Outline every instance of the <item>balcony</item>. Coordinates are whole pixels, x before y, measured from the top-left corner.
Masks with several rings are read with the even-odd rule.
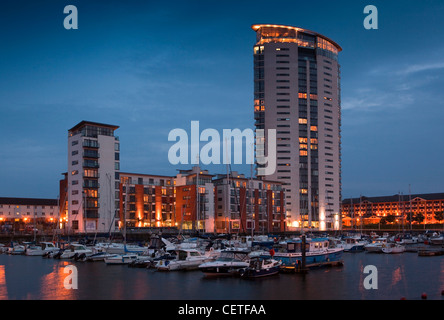
[[[83,167],[86,168],[98,168],[100,167],[97,161],[91,161],[87,160],[83,162]]]
[[[91,140],[88,139],[84,140],[82,145],[84,146],[82,147],[93,148],[98,148],[96,149],[100,148],[100,144],[95,140]]]
[[[84,150],[83,154],[83,158],[91,158],[96,159],[100,158],[100,154],[95,150]]]
[[[99,188],[100,186],[100,185],[97,180],[84,180],[83,184],[83,188]]]
[[[99,217],[99,214],[97,210],[89,210],[87,209],[84,215],[85,218],[96,219],[100,218]]]

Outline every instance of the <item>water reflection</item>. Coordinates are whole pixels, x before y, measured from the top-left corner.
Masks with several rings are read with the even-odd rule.
[[[75,294],[76,290],[72,289],[66,289],[64,284],[65,278],[69,276],[66,272],[65,274],[64,269],[69,263],[65,261],[58,264],[53,265],[52,272],[48,274],[41,277],[40,288],[40,293],[41,299],[46,300],[68,300],[77,299]]]
[[[207,278],[199,271],[162,273],[151,270],[129,268],[125,266],[108,266],[103,263],[79,263],[34,257],[0,255],[0,299],[85,300],[109,299],[114,300],[164,300],[168,299],[199,300],[255,300],[268,300],[379,299],[419,298],[422,292],[427,292],[430,299],[441,299],[440,293],[444,284],[444,261],[441,257],[419,258],[414,254],[404,254],[400,256],[359,254],[344,255],[344,267],[311,270],[306,274],[281,274],[268,278],[252,280],[247,280],[236,277],[230,278]],[[362,270],[368,265],[375,265],[378,271],[378,290],[367,290],[362,286],[367,275]],[[68,274],[64,273],[64,268],[69,264],[76,265],[78,272],[78,290],[65,289],[64,281]]]
[[[4,265],[0,265],[0,300],[4,300],[8,299],[8,293],[7,289],[5,271],[5,267]]]

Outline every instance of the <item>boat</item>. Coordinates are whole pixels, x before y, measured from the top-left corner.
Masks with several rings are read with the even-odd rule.
[[[443,245],[444,243],[444,237],[442,234],[441,236],[433,237],[432,236],[429,240],[430,244],[435,245]]]
[[[55,243],[49,242],[41,242],[39,246],[34,244],[27,246],[25,251],[25,255],[30,256],[44,256],[50,254],[48,253],[56,252],[60,249],[53,244]]]
[[[105,258],[107,258],[115,256],[117,254],[113,254],[105,252],[96,252],[98,253],[94,253],[86,258],[86,261],[93,262],[100,261],[104,261]]]
[[[138,254],[145,252],[147,249],[147,247],[136,245],[121,243],[99,243],[94,246],[94,253],[105,252],[106,252],[110,254],[125,254],[129,252],[133,253]]]
[[[324,237],[320,238],[306,238],[305,263],[305,268],[311,268],[329,265],[342,265],[342,256],[344,249],[339,247],[331,247],[329,239]],[[298,238],[296,239],[292,239],[283,244],[279,247],[268,252],[263,252],[259,257],[266,258],[272,258],[281,262],[282,262],[281,269],[284,271],[296,271],[300,269],[302,265],[303,254],[302,251],[302,240]]]
[[[207,276],[231,276],[239,272],[240,269],[245,268],[249,266],[250,257],[249,254],[250,252],[246,250],[232,250],[228,249],[226,250],[222,250],[219,256],[216,260],[203,263],[198,268]]]
[[[68,248],[63,251],[60,256],[60,259],[78,259],[82,257],[88,258],[87,257],[93,254],[92,250],[87,248],[85,245],[77,243],[71,243],[68,247]]]
[[[14,244],[9,247],[7,253],[13,255],[23,255],[25,253],[26,247],[24,245]]]
[[[405,248],[404,246],[397,243],[387,243],[382,245],[382,251],[383,253],[392,254],[402,253],[405,252]]]
[[[355,237],[345,237],[341,243],[336,246],[344,249],[344,252],[360,252],[364,251],[364,247],[366,243]]]
[[[364,244],[364,249],[366,252],[373,253],[382,253],[382,248],[383,244],[387,243],[387,238],[383,237],[381,237],[374,239],[372,242],[365,245]]]
[[[444,255],[444,248],[440,250],[432,249],[426,249],[418,250],[418,256],[439,256]]]
[[[137,259],[138,255],[134,253],[126,253],[128,254],[123,254],[121,255],[117,254],[104,258],[104,262],[108,265],[118,265],[129,264]]]
[[[399,244],[406,245],[413,244],[417,244],[418,242],[418,237],[413,236],[409,234],[408,234],[401,237],[400,238]]]
[[[267,258],[255,257],[250,260],[248,267],[243,268],[239,270],[239,275],[243,278],[257,278],[275,275],[279,273],[282,262],[276,260],[272,258]]]
[[[188,270],[193,270],[198,269],[199,265],[216,259],[216,257],[214,256],[203,255],[199,250],[195,249],[178,249],[180,250],[175,250],[176,256],[173,260],[165,259],[159,260],[155,266],[157,270],[162,271]]]

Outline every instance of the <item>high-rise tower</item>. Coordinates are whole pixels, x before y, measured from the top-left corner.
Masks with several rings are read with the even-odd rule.
[[[119,202],[120,144],[118,138],[114,136],[114,131],[120,127],[116,126],[86,121],[82,121],[68,131],[68,163],[67,186],[68,212],[68,226],[70,231],[83,233],[108,232],[116,230]]]
[[[285,190],[285,206],[287,214],[287,225],[289,230],[308,227],[321,230],[339,229],[340,225],[341,179],[341,138],[340,73],[337,54],[342,50],[340,46],[328,38],[313,31],[289,26],[258,24],[251,27],[258,34],[254,48],[254,115],[256,129],[265,129],[265,150],[267,150],[267,129],[276,129],[277,165],[275,173],[262,178],[281,181]]]

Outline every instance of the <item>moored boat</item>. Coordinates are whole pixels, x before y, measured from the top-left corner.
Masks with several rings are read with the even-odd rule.
[[[305,259],[305,267],[310,268],[328,265],[342,265],[342,256],[344,249],[336,247],[330,247],[330,243],[328,238],[306,238]],[[281,245],[281,248],[276,248],[275,252],[263,252],[259,257],[266,258],[272,258],[281,262],[282,262],[281,268],[285,271],[297,271],[302,265],[303,254],[302,251],[302,243],[301,239],[294,239]]]
[[[83,256],[86,258],[91,255],[93,254],[92,250],[87,248],[86,247],[85,245],[76,243],[71,243],[68,247],[68,248],[63,251],[60,256],[60,259],[74,259],[80,257],[78,256]]]
[[[41,242],[40,245],[31,244],[31,245],[26,246],[25,253],[25,255],[30,256],[44,256],[52,252],[56,252],[60,249],[53,244],[55,243],[49,242]]]
[[[249,266],[250,257],[249,256],[250,251],[244,250],[226,249],[228,250],[222,250],[218,258],[214,261],[205,262],[197,267],[207,276],[230,276],[238,273],[239,269],[245,268]]]
[[[382,245],[382,251],[383,253],[392,254],[402,253],[405,252],[405,246],[401,245],[397,243],[387,243]]]
[[[365,251],[371,253],[382,253],[382,248],[383,244],[387,243],[387,238],[383,237],[381,237],[374,239],[372,242],[365,245],[364,246]]]
[[[248,267],[243,268],[239,270],[239,275],[243,278],[258,278],[275,275],[279,273],[282,262],[276,260],[272,258],[266,258],[256,257],[251,259]]]
[[[176,258],[171,260],[167,259],[163,259],[159,261],[155,266],[157,270],[162,271],[189,270],[193,270],[198,269],[199,265],[209,261],[215,260],[217,256],[202,255],[200,251],[195,249],[181,249],[176,251]]]
[[[8,248],[7,253],[13,255],[21,255],[25,253],[26,247],[24,245],[16,244],[10,244],[12,245]]]
[[[364,247],[366,243],[367,242],[361,241],[361,240],[354,237],[346,237],[338,246],[336,246],[344,249],[344,252],[360,252],[364,251]]]
[[[122,255],[117,254],[104,258],[104,262],[108,265],[116,265],[129,264],[136,260],[138,256],[137,254],[132,253],[128,253],[126,254],[120,254]]]

